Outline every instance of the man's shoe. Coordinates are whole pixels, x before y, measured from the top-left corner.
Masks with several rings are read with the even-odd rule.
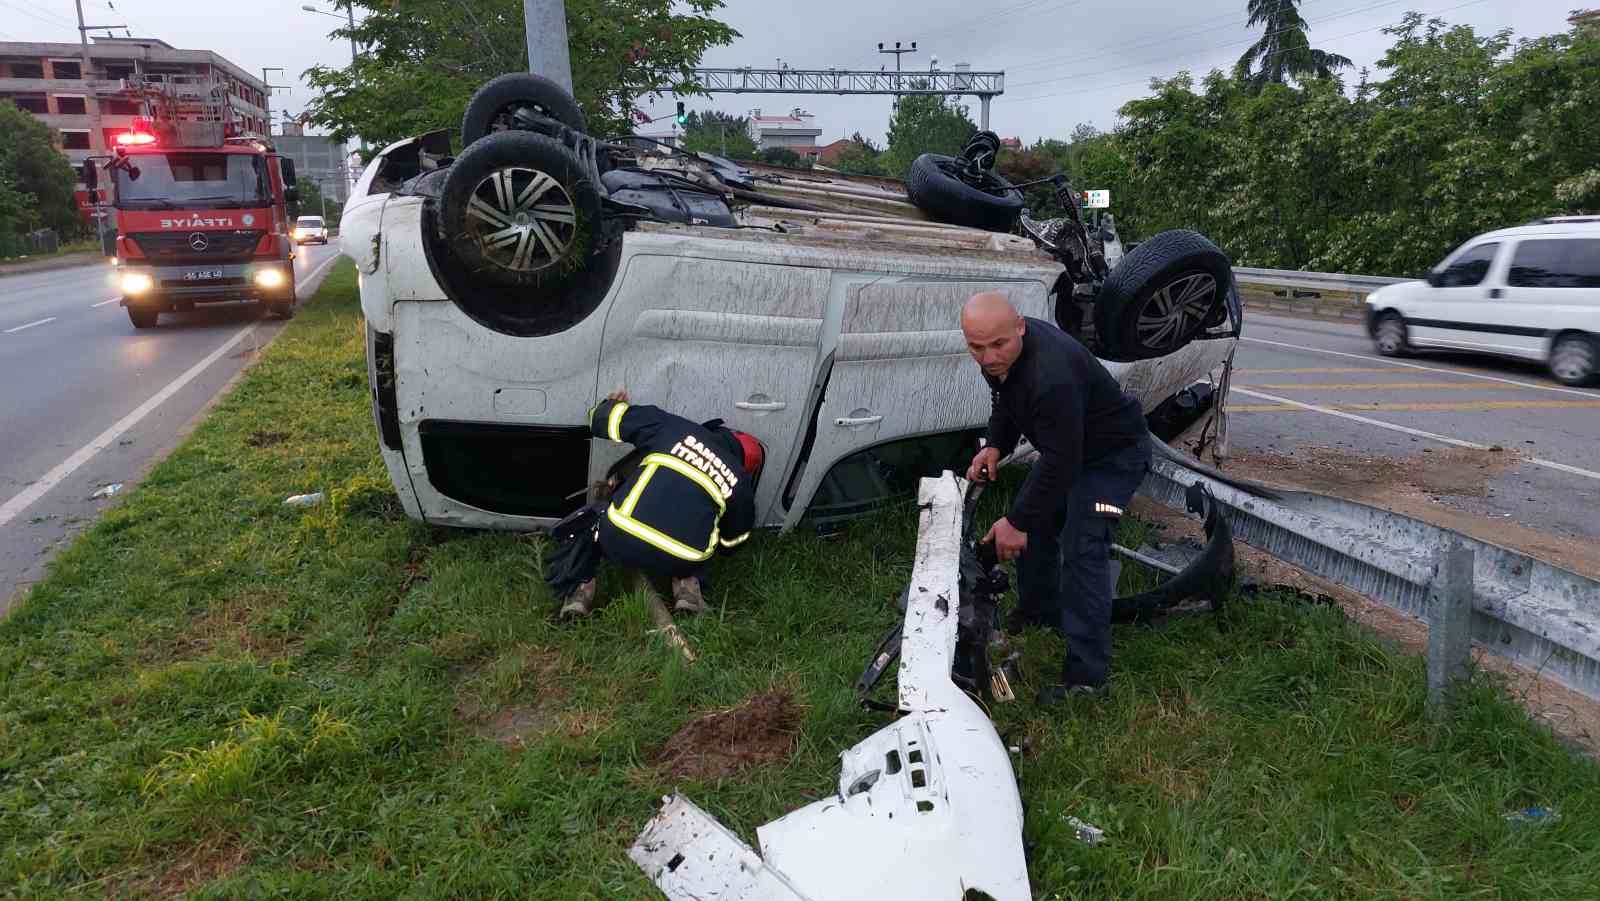
[[[1106,689],[1106,685],[1068,684],[1059,683],[1046,686],[1040,690],[1037,700],[1039,706],[1052,706],[1073,697],[1080,696],[1098,696],[1104,694]]]
[[[564,619],[573,619],[586,616],[592,613],[596,606],[596,581],[592,579],[581,584],[563,605],[560,611],[560,617]]]
[[[702,596],[701,587],[698,579],[694,577],[672,579],[672,590],[674,602],[674,610],[681,613],[698,614],[706,611],[706,606]]]

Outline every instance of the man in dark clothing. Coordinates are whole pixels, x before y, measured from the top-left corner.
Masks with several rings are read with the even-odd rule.
[[[1088,350],[1053,324],[1019,315],[1003,295],[987,292],[970,298],[961,315],[967,345],[992,390],[993,406],[986,447],[973,458],[968,479],[992,479],[1000,462],[1025,435],[1040,454],[1006,516],[996,521],[983,540],[994,542],[999,559],[1018,559],[1018,606],[1009,625],[1049,624],[1060,630],[1068,644],[1061,682],[1042,691],[1040,701],[1056,701],[1069,692],[1099,689],[1108,678],[1111,652],[1110,623],[1113,590],[1109,577],[1109,549],[1118,521],[1149,468],[1151,448],[1142,410]]]
[[[745,542],[755,524],[754,495],[765,454],[759,441],[749,434],[723,427],[719,421],[699,424],[649,405],[629,405],[626,391],[616,391],[590,411],[590,429],[595,436],[635,446],[629,463],[609,481],[609,500],[590,534],[577,537],[596,542],[604,559],[650,574],[670,576],[676,611],[698,613],[705,609],[700,586],[701,571],[714,554],[729,551]],[[587,615],[597,607],[592,571],[561,608],[563,617]]]

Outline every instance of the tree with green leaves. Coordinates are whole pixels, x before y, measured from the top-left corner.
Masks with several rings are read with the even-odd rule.
[[[772,147],[760,150],[756,155],[756,160],[770,165],[794,169],[808,169],[812,167],[810,160],[801,156],[792,149],[787,147]]]
[[[19,235],[41,228],[52,228],[62,237],[78,235],[84,229],[74,195],[76,177],[70,164],[58,149],[55,131],[8,100],[0,100],[0,253],[13,256],[21,246]]]
[[[885,171],[895,178],[905,178],[914,160],[923,153],[934,153],[957,156],[978,128],[968,116],[967,107],[941,95],[907,95],[899,99],[888,129],[888,147],[883,160]]]
[[[751,160],[756,156],[757,148],[755,141],[750,138],[749,118],[711,110],[703,113],[696,111],[689,112],[680,145],[683,149],[695,152],[706,152],[737,160]]]
[[[335,0],[339,8],[353,4],[362,12],[354,28],[340,27],[330,34],[343,40],[351,36],[366,49],[347,67],[315,66],[304,73],[319,94],[307,108],[309,121],[328,129],[337,141],[362,136],[380,147],[393,140],[439,128],[458,128],[468,99],[477,88],[494,76],[527,68],[522,0]],[[631,133],[631,114],[640,98],[670,90],[680,95],[698,93],[690,74],[708,48],[730,44],[739,33],[709,15],[724,4],[718,0],[566,0],[568,35],[575,94],[595,135],[607,137]]]
[[[1341,55],[1310,47],[1308,36],[1309,25],[1300,14],[1298,7],[1302,0],[1248,0],[1248,26],[1264,25],[1264,33],[1240,58],[1235,69],[1236,76],[1257,91],[1268,84],[1286,84],[1291,80],[1304,81],[1310,78],[1330,78],[1339,70],[1353,65],[1351,60]]]
[[[830,168],[849,174],[876,176],[886,175],[883,158],[883,150],[870,140],[855,131],[846,145],[836,156]]]

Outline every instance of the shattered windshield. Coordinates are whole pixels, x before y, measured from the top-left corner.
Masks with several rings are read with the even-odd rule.
[[[253,154],[205,152],[172,152],[157,154],[140,154],[127,157],[125,163],[114,166],[117,206],[122,209],[219,209],[263,206],[270,203],[264,158]]]

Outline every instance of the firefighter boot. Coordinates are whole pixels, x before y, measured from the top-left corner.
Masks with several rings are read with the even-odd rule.
[[[591,579],[582,583],[566,601],[560,612],[561,619],[574,619],[589,615],[597,608],[596,599],[597,594],[595,580]]]
[[[675,611],[680,613],[699,614],[706,610],[698,577],[672,578],[672,589]]]

